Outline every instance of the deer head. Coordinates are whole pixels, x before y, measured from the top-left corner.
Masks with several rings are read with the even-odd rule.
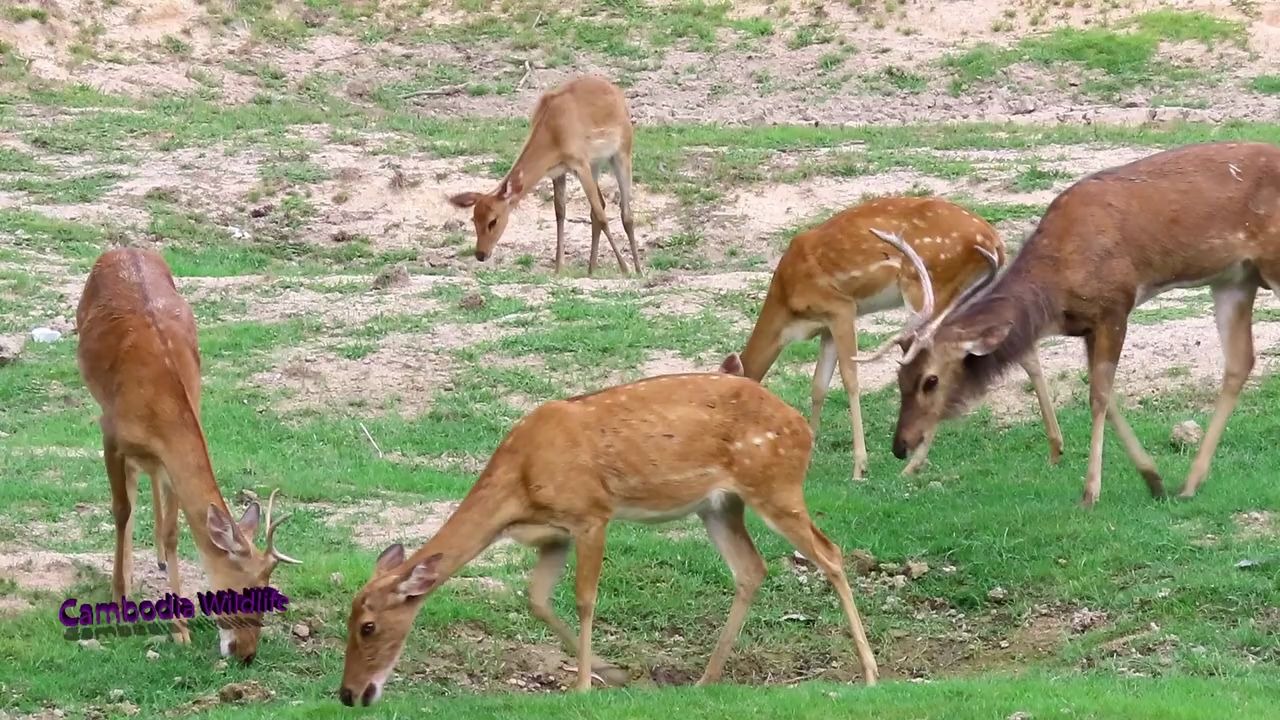
[[[260,505],[256,502],[251,503],[238,521],[234,521],[224,508],[210,503],[207,513],[207,526],[210,541],[219,553],[208,565],[210,586],[215,589],[239,589],[269,586],[271,574],[280,563],[299,564],[299,561],[278,551],[274,543],[276,529],[288,516],[281,517],[272,522],[272,509],[277,490],[273,490],[268,502],[266,517],[267,530],[264,549],[260,551],[254,546],[254,539],[260,524]],[[230,616],[233,620],[219,619],[220,651],[223,656],[234,655],[247,665],[253,661],[261,634],[261,613],[249,614],[236,613]]]
[[[473,221],[476,237],[474,256],[477,260],[482,262],[492,255],[493,248],[503,234],[512,209],[524,191],[521,172],[517,169],[512,171],[492,194],[465,192],[450,197],[449,202],[457,208],[473,207]]]
[[[437,569],[443,555],[438,553],[416,563],[406,563],[403,545],[396,543],[385,549],[377,558],[373,578],[355,595],[349,617],[343,678],[339,696],[342,703],[352,707],[357,699],[367,707],[377,701],[387,680],[399,659],[405,640],[426,595],[444,579]]]

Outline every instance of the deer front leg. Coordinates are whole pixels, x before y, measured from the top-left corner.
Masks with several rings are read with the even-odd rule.
[[[603,196],[596,181],[597,172],[594,168],[582,162],[573,168],[581,183],[590,205],[594,233],[594,227],[597,222],[614,254],[616,259],[623,274],[627,274],[628,270],[624,259],[609,229],[603,201]]]
[[[593,656],[592,649],[592,630],[599,578],[603,562],[605,531],[605,526],[602,521],[575,532],[576,557],[577,561],[575,583],[575,590],[580,626],[577,658],[578,674],[575,690],[582,692],[590,691],[592,685],[591,660]]]
[[[529,605],[531,613],[549,627],[558,638],[567,654],[576,655],[576,640],[570,629],[555,613],[550,602],[550,596],[564,569],[570,544],[566,541],[545,544],[538,547],[538,559],[529,579]],[[600,675],[608,685],[623,686],[630,680],[629,673],[597,656],[592,658],[590,665],[593,671]]]
[[[567,191],[565,173],[552,178],[554,212],[556,221],[556,238],[555,273],[559,274],[562,270],[564,249]],[[591,266],[594,266],[594,249],[593,251]]]
[[[1207,475],[1217,446],[1225,429],[1226,424],[1238,401],[1238,397],[1254,366],[1255,357],[1251,323],[1257,288],[1253,286],[1221,286],[1212,289],[1215,313],[1225,364],[1222,387],[1209,426],[1179,496],[1183,498],[1193,497],[1198,487]]]
[[[634,268],[637,275],[643,275],[642,264],[639,257],[638,247],[634,232],[633,216],[631,207],[632,191],[632,165],[629,152],[619,152],[611,161],[613,172],[619,186],[620,208],[620,213],[624,231],[627,236],[630,246]]]
[[[867,472],[867,455],[865,445],[865,437],[860,407],[860,395],[855,358],[857,354],[856,308],[847,314],[837,317],[828,325],[837,350],[838,364],[849,402],[854,448],[853,480],[865,479]]]
[[[164,469],[158,469],[151,477],[154,492],[158,497],[157,512],[157,522],[162,524],[157,528],[171,592],[177,596],[182,597],[182,584],[177,552],[178,532],[178,505],[176,496],[173,492],[170,479]],[[175,617],[173,636],[175,642],[183,644],[191,642],[186,619]]]
[[[1034,348],[1020,360],[1020,364],[1032,382],[1037,398],[1050,450],[1050,463],[1055,465],[1059,462],[1063,449],[1063,436],[1056,415],[1048,385],[1044,377],[1037,350]]]
[[[1091,432],[1090,452],[1081,506],[1091,508],[1100,497],[1104,436],[1106,423],[1112,398],[1114,378],[1126,331],[1124,319],[1118,321],[1098,323],[1085,338],[1090,380]]]

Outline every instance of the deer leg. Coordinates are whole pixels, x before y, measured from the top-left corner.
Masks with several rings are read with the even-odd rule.
[[[572,655],[576,653],[576,640],[571,630],[555,613],[550,602],[551,593],[562,575],[570,546],[568,542],[554,542],[538,546],[538,560],[529,578],[529,607],[532,615],[549,627],[558,638],[567,654]],[[596,656],[591,659],[591,669],[602,676],[609,685],[621,686],[626,684],[630,674]]]
[[[1019,362],[1031,381],[1035,390],[1050,449],[1050,463],[1056,465],[1060,460],[1063,448],[1063,436],[1056,415],[1048,385],[1044,377],[1037,350],[1033,347]]]
[[[151,475],[152,486],[157,497],[156,515],[158,524],[157,533],[164,559],[163,566],[166,570],[170,588],[174,595],[182,596],[182,584],[177,552],[178,534],[178,504],[169,477],[163,468],[157,468]],[[176,643],[190,643],[190,636],[185,619],[175,617],[173,637]]]
[[[1093,507],[1100,494],[1105,427],[1111,404],[1115,373],[1127,328],[1124,319],[1118,321],[1097,323],[1085,339],[1090,381],[1091,429],[1090,453],[1081,505],[1085,507]]]
[[[585,692],[591,689],[592,630],[599,578],[603,561],[605,534],[605,523],[597,523],[575,532],[576,561],[575,591],[580,624],[577,658],[578,672],[575,690]]]
[[[811,391],[812,407],[810,419],[810,427],[816,439],[819,429],[822,409],[837,363],[837,348],[830,333],[824,331],[820,336],[820,345],[818,357],[815,367]]]
[[[926,432],[922,440],[910,457],[908,462],[901,474],[905,476],[912,475],[927,463],[927,457],[932,443],[936,435],[936,426]]]
[[[854,360],[857,354],[856,310],[845,316],[836,317],[828,326],[837,349],[838,365],[849,402],[854,448],[853,480],[858,480],[866,477],[867,456],[860,404],[860,394],[857,373],[857,364]]]
[[[1146,483],[1152,496],[1156,498],[1163,498],[1165,494],[1163,483],[1153,459],[1145,450],[1134,432],[1123,416],[1119,399],[1113,396],[1108,408],[1108,417],[1118,436],[1128,456]]]
[[[775,489],[769,498],[757,497],[747,498],[751,505],[770,527],[787,539],[799,552],[819,566],[837,593],[852,633],[866,685],[875,685],[878,677],[878,668],[844,571],[840,549],[812,523],[804,503],[800,486],[796,484],[794,493]]]
[[[128,595],[132,588],[132,548],[134,512],[137,506],[137,470],[128,462],[120,451],[113,437],[104,432],[104,460],[110,484],[112,499],[112,513],[115,521],[116,543],[112,583],[112,599]]]
[[[157,478],[153,476],[150,479],[154,520],[154,529],[155,549],[158,570],[166,571],[166,558],[164,550],[163,535],[164,519],[161,492]]]
[[[628,271],[625,262],[608,228],[604,205],[603,196],[596,181],[598,171],[595,167],[580,163],[574,170],[579,178],[590,205],[593,227],[593,237],[596,232],[596,225],[598,224],[615,255],[621,270],[625,275]]]
[[[736,591],[727,619],[704,673],[696,685],[706,685],[720,680],[725,662],[737,640],[753,599],[764,579],[766,572],[764,561],[755,547],[745,527],[743,502],[737,496],[725,501],[713,509],[699,513],[710,538],[733,574]]]
[[[1251,323],[1257,286],[1218,286],[1212,289],[1217,324],[1225,363],[1222,387],[1211,420],[1179,497],[1189,498],[1194,496],[1198,487],[1208,473],[1215,452],[1229,418],[1236,406],[1240,393],[1254,366],[1255,356]]]
[[[552,178],[554,212],[556,221],[556,240],[555,271],[558,275],[562,271],[565,233],[566,207],[566,197],[567,185],[565,173]],[[594,267],[594,248],[590,266]]]
[[[629,154],[619,152],[611,160],[612,169],[619,188],[621,221],[630,246],[633,264],[637,275],[643,275],[642,267],[639,257],[637,241],[634,234],[633,217],[631,208],[632,190],[632,164]]]

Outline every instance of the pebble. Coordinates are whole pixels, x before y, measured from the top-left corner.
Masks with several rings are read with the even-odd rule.
[[[153,661],[157,660],[161,657],[159,653],[154,650],[150,649],[146,652],[145,656],[148,660]]]
[[[311,629],[306,624],[300,623],[293,626],[292,631],[294,635],[300,639],[306,639],[310,637],[311,633]]]
[[[80,647],[87,650],[102,650],[102,645],[97,639],[91,638],[89,639],[84,639],[77,641]]]
[[[45,327],[38,327],[33,329],[31,333],[32,337],[36,342],[47,343],[55,342],[61,338],[62,334],[56,330]]]
[[[1198,447],[1203,438],[1203,431],[1197,422],[1193,420],[1187,420],[1173,427],[1170,438],[1170,445],[1177,450],[1186,450]]]
[[[998,586],[991,589],[987,594],[988,599],[994,602],[1003,602],[1008,596],[1008,592],[1002,587]]]

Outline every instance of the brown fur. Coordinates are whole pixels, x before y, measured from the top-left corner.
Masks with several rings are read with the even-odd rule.
[[[448,200],[458,208],[473,207],[473,222],[476,234],[475,258],[481,262],[489,257],[505,229],[512,208],[544,177],[552,177],[557,231],[555,271],[562,270],[566,197],[566,173],[572,173],[579,179],[591,207],[592,239],[588,275],[596,268],[600,234],[604,234],[624,274],[628,269],[609,229],[604,209],[604,197],[598,186],[598,174],[607,163],[619,184],[621,217],[637,274],[642,274],[631,209],[633,128],[626,99],[620,89],[604,78],[583,75],[541,95],[532,114],[529,135],[511,170],[492,193],[463,192]]]
[[[742,360],[746,377],[761,381],[789,341],[821,337],[821,347],[813,378],[810,423],[815,436],[819,429],[821,409],[836,366],[850,400],[854,447],[854,478],[864,477],[867,460],[859,399],[856,319],[860,314],[902,306],[904,297],[914,311],[926,313],[924,287],[913,263],[904,261],[902,253],[879,237],[872,230],[896,234],[927,268],[933,289],[935,314],[946,312],[990,267],[978,247],[994,255],[997,268],[1005,262],[1005,245],[993,227],[982,218],[940,197],[894,197],[876,198],[840,212],[823,223],[796,235],[779,261],[758,318],[743,351]],[[1061,434],[1033,346],[1020,359],[1036,387],[1049,442],[1051,462],[1056,463],[1061,455]],[[911,474],[925,462],[929,447],[925,442],[903,471]],[[875,297],[879,307],[868,305]],[[885,293],[897,293],[887,300]]]
[[[764,577],[764,564],[745,529],[743,510],[748,506],[825,571],[840,596],[868,682],[875,682],[876,666],[842,568],[841,551],[812,524],[804,502],[802,487],[812,448],[812,435],[800,414],[758,384],[735,373],[737,362],[731,355],[718,372],[658,376],[538,407],[513,427],[459,507],[432,539],[406,560],[402,546],[393,544],[380,556],[373,577],[353,598],[340,699],[347,704],[376,702],[426,596],[503,534],[538,549],[539,560],[530,578],[529,602],[532,613],[551,627],[567,651],[578,656],[578,689],[590,689],[593,668],[614,683],[624,682],[626,674],[591,654],[591,629],[606,526],[613,519],[660,523],[697,512],[732,571],[737,585],[735,603],[700,683],[718,680],[752,598]],[[550,609],[549,596],[563,568],[571,543],[577,547],[576,592],[581,630],[577,639]]]
[[[212,590],[265,586],[279,560],[294,561],[273,552],[268,529],[268,549],[261,552],[252,545],[260,522],[258,503],[251,503],[238,523],[233,521],[213,475],[200,418],[200,359],[194,318],[186,301],[182,298],[161,255],[147,249],[117,248],[101,254],[90,272],[77,311],[79,372],[100,407],[105,463],[110,482],[117,541],[112,584],[113,598],[132,592],[132,528],[137,505],[137,476],[140,471],[150,476],[154,503],[157,559],[161,569],[167,569],[172,592],[181,595],[176,549],[178,509],[186,516]],[[249,663],[256,652],[261,627],[241,625],[222,632],[230,637],[230,652]],[[179,622],[175,640],[189,642],[186,626]]]
[[[1019,351],[1041,337],[1057,334],[1084,338],[1089,364],[1093,426],[1089,467],[1082,503],[1090,507],[1100,495],[1104,418],[1111,420],[1128,454],[1156,497],[1164,495],[1163,482],[1112,398],[1114,375],[1125,337],[1129,313],[1138,305],[1172,287],[1211,286],[1227,369],[1217,407],[1181,494],[1190,498],[1208,472],[1213,453],[1255,360],[1250,321],[1257,289],[1269,287],[1280,296],[1280,148],[1264,143],[1223,142],[1191,145],[1155,154],[1081,179],[1056,198],[1006,274],[985,294],[951,315],[937,331],[933,345],[900,370],[901,404],[894,449],[904,453],[929,435],[940,421],[954,415],[981,393]],[[922,386],[933,376],[937,391],[925,392]]]

